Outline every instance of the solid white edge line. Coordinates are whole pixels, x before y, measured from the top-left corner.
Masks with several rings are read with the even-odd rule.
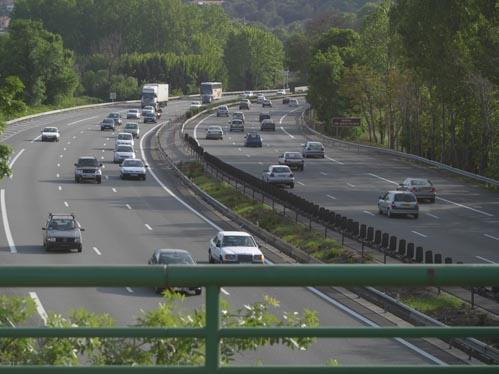
[[[493,261],[480,256],[474,256],[477,258],[485,262],[492,264],[496,264],[497,263]]]
[[[284,127],[280,126],[282,127],[280,127],[283,132],[287,135],[293,139],[295,138],[295,137],[285,130]]]
[[[92,248],[98,255],[102,255],[102,253],[97,249],[99,248],[93,247]]]
[[[21,155],[25,150],[26,149],[21,149],[14,157],[9,163],[8,165],[11,170],[13,166],[16,161]]]
[[[11,253],[17,253],[17,249],[13,240],[12,233],[11,235],[10,227],[8,222],[6,205],[5,198],[5,190],[1,188],[0,195],[0,208],[2,212],[2,218],[4,226],[4,229],[6,237],[9,247]]]
[[[499,238],[488,234],[484,234],[485,237],[499,241]]]
[[[306,289],[313,293],[324,300],[325,300],[332,304],[352,317],[360,321],[369,326],[374,327],[381,327],[381,326],[372,321],[349,308],[316,289],[311,287],[307,287]],[[395,340],[424,357],[430,360],[439,365],[444,366],[448,366],[448,364],[427,352],[421,349],[410,343],[404,339],[400,338],[392,338]]]
[[[34,143],[36,141],[41,138],[41,135],[38,135],[38,136],[33,139],[32,139],[30,143]]]
[[[65,125],[70,126],[71,126],[71,125],[86,121],[92,119],[96,118],[99,116],[95,116],[91,117],[75,121]]]
[[[203,215],[197,211],[176,195],[167,187],[164,184],[156,175],[152,169],[153,168],[148,168],[149,172],[161,187],[161,188],[185,207],[200,218],[218,231],[223,231],[221,227],[220,227]],[[147,135],[156,129],[158,127],[163,125],[159,124],[152,128],[145,134],[141,137],[140,142],[140,149],[142,157],[147,164],[150,164],[145,155],[143,144],[143,142]]]
[[[369,211],[365,210],[362,212],[372,216],[375,216],[375,214]]]
[[[199,121],[194,128],[193,132],[193,136],[196,141],[198,141],[197,136],[197,132],[198,126],[202,123],[207,119],[215,115],[213,114],[212,114],[208,116]],[[182,133],[183,135],[184,130],[184,126],[182,126],[181,134]],[[146,134],[147,136],[147,133]]]
[[[328,156],[325,156],[325,158],[340,165],[344,165],[344,163],[340,161],[334,159]]]
[[[427,235],[420,233],[416,231],[410,231],[413,233],[422,237],[426,238],[427,236]]]
[[[37,311],[39,315],[43,321],[44,325],[48,324],[47,323],[48,315],[43,306],[36,292],[29,292],[29,295],[31,298],[35,303]]]

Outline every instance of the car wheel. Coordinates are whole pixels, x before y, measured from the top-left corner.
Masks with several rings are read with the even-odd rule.
[[[120,179],[124,179],[124,175],[122,174],[120,174]]]
[[[321,158],[325,158],[325,155],[322,155]]]
[[[383,212],[380,206],[378,206],[378,214],[381,215],[383,214]]]
[[[146,175],[143,175],[142,178],[143,181],[147,180],[146,179]]]
[[[75,177],[75,181],[76,183],[80,183],[81,179],[80,181],[80,177]]]
[[[208,255],[209,255],[209,259],[208,259],[210,264],[214,264],[215,262],[211,254],[211,250],[209,250]]]
[[[82,252],[82,247],[81,246],[77,248],[79,254],[80,253]]]
[[[101,177],[97,177],[96,180],[98,184],[101,184]]]
[[[290,188],[294,188],[294,183],[291,183],[290,186]]]
[[[430,199],[430,203],[435,203],[435,198],[431,198],[433,199]]]
[[[418,219],[419,215],[420,214],[414,214],[414,218],[417,219]]]
[[[224,262],[222,258],[222,256],[220,256],[219,259],[219,263],[221,264],[225,263]]]

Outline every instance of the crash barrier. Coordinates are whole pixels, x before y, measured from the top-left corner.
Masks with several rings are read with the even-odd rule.
[[[249,189],[253,190],[252,196],[255,200],[255,192],[260,195],[262,204],[266,199],[271,199],[272,208],[275,209],[275,203],[281,204],[284,208],[295,212],[295,219],[297,223],[300,215],[308,220],[309,229],[313,223],[324,226],[324,236],[327,237],[328,230],[333,230],[341,235],[342,245],[345,237],[361,244],[361,256],[364,256],[364,246],[382,252],[385,264],[388,256],[407,263],[437,263],[436,258],[441,259],[443,255],[433,250],[426,254],[423,248],[405,240],[365,225],[320,206],[288,191],[271,184],[266,183],[262,180],[233,166],[210,154],[201,147],[195,138],[191,137],[188,133],[184,133],[184,141],[196,156],[196,160],[204,163],[219,180],[233,180],[237,188],[240,184],[244,190]],[[474,288],[470,289],[472,306],[474,306],[474,293],[490,297],[499,301],[499,288],[487,286],[478,289]],[[452,258],[447,257],[444,262],[448,264],[453,262]],[[362,225],[365,229],[359,229]]]
[[[247,339],[263,337],[277,338],[282,337],[295,338],[304,337],[327,338],[418,338],[435,337],[445,339],[469,339],[473,337],[499,337],[499,327],[312,327],[290,328],[283,327],[259,328],[244,327],[230,328],[224,327],[221,322],[222,309],[220,292],[222,287],[241,287],[368,286],[414,287],[419,286],[467,286],[474,287],[486,284],[499,284],[499,265],[323,265],[280,264],[256,266],[236,265],[198,265],[95,266],[0,266],[0,287],[140,287],[157,288],[206,286],[205,299],[205,325],[201,327],[60,327],[0,328],[0,339],[35,338],[149,338],[166,339],[170,337],[203,339],[205,343],[205,363],[199,366],[131,365],[74,366],[52,365],[0,365],[0,374],[26,373],[47,374],[59,373],[102,374],[112,373],[237,374],[303,374],[331,373],[336,374],[439,374],[450,373],[473,374],[498,373],[497,365],[429,365],[351,366],[347,365],[333,366],[294,366],[290,365],[222,366],[220,360],[222,339]]]

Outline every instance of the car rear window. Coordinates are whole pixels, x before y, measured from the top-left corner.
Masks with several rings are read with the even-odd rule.
[[[274,169],[273,167],[273,172],[280,173],[284,173],[289,172],[289,169],[285,167],[275,167]]]
[[[394,199],[394,201],[411,202],[417,201],[414,195],[408,194],[395,194]]]
[[[302,158],[302,155],[299,153],[287,153],[286,156],[286,158],[295,159]]]

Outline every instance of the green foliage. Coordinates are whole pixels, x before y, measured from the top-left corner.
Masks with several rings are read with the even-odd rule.
[[[403,298],[402,302],[407,305],[426,314],[449,308],[459,308],[464,306],[465,304],[463,301],[453,296],[444,294],[430,294],[426,293],[420,296],[416,295],[412,296]]]
[[[71,366],[84,364],[103,365],[198,365],[204,364],[206,348],[204,340],[197,338],[69,338],[23,338],[17,339],[5,338],[0,340],[0,363],[4,365],[64,365]],[[221,323],[223,327],[318,327],[317,313],[306,309],[301,313],[295,312],[280,311],[278,301],[266,295],[262,300],[232,311],[227,301],[222,300]],[[165,290],[163,302],[156,308],[143,312],[130,327],[204,327],[206,322],[204,308],[189,310],[182,307],[183,296]],[[292,349],[306,349],[316,340],[312,338],[260,338],[238,339],[222,339],[221,344],[221,357],[223,365],[231,362],[237,354],[264,346],[279,344]],[[29,320],[37,310],[32,298],[8,298],[4,295],[0,300],[0,327],[21,327],[28,324]],[[52,313],[48,313],[47,327],[114,327],[115,323],[111,316],[104,314],[100,315],[80,309],[70,312],[68,318]]]

